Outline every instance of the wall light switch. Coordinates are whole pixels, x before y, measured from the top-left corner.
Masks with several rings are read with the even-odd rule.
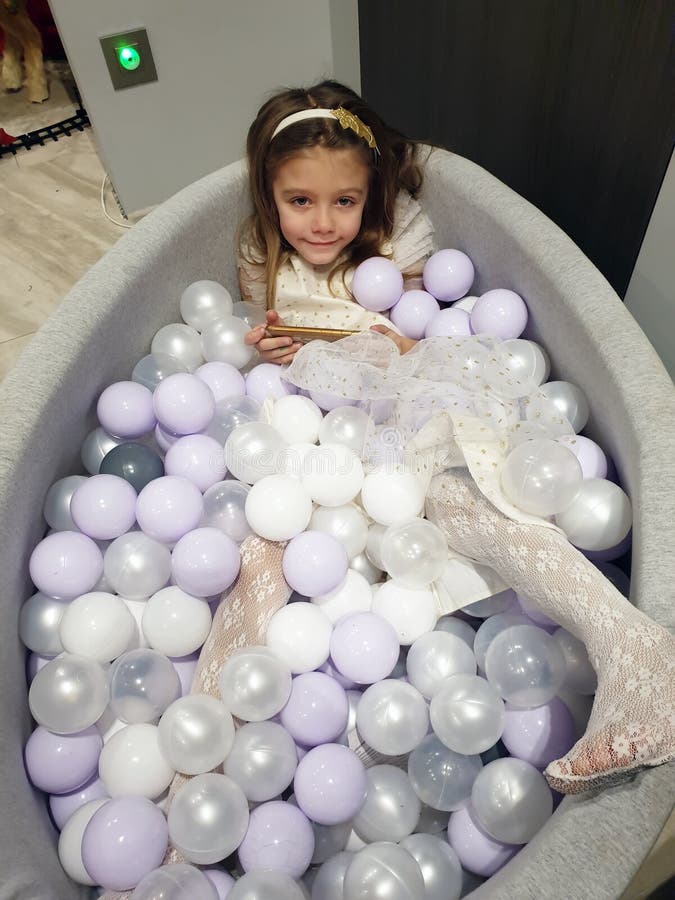
[[[114,89],[116,90],[156,81],[158,78],[146,29],[145,28],[101,37],[100,42]]]

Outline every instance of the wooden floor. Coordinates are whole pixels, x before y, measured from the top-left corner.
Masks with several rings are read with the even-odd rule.
[[[71,287],[124,233],[124,229],[106,218],[101,207],[101,187],[105,174],[96,150],[91,129],[49,145],[0,159],[0,326],[0,380],[12,368],[22,349]],[[645,900],[653,890],[675,872],[675,815],[672,815],[650,855],[620,900]],[[106,194],[108,211],[116,218],[121,218],[109,189]],[[136,215],[129,222],[137,221],[142,215]]]
[[[22,349],[72,286],[124,233],[125,229],[107,219],[101,207],[101,187],[105,174],[95,148],[91,129],[86,129],[47,145],[19,151],[17,155],[0,158],[0,287],[0,380],[14,364]],[[121,219],[109,187],[106,192],[106,205],[113,218]]]

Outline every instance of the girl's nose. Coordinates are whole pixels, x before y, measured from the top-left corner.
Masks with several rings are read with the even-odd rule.
[[[333,230],[332,219],[330,210],[316,207],[312,225],[314,233],[329,233]]]

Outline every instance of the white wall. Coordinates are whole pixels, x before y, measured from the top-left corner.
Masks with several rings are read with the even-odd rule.
[[[158,203],[192,181],[243,155],[246,132],[258,108],[271,91],[285,85],[308,85],[323,77],[336,76],[359,89],[357,1],[349,0],[196,0],[192,3],[167,0],[49,0],[74,75],[90,117],[101,159],[127,213]],[[147,28],[159,81],[114,92],[99,42],[101,36],[142,27]]]
[[[671,376],[675,378],[675,155],[673,155],[662,184],[625,297],[625,304],[640,325],[663,361]]]

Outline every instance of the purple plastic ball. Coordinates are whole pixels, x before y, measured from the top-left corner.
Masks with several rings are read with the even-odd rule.
[[[251,369],[246,376],[245,389],[246,394],[262,404],[267,397],[280,398],[288,395],[297,393],[297,388],[282,378],[283,371],[279,366],[272,363],[260,363]]]
[[[467,294],[474,280],[474,267],[469,257],[461,251],[454,249],[443,249],[433,254],[425,264],[423,272],[423,281],[425,289],[438,300],[444,302],[451,302],[457,300]]]
[[[272,801],[260,805],[251,812],[247,831],[238,849],[238,855],[240,863],[245,872],[260,869],[268,869],[285,873],[296,879],[301,877],[309,866],[314,852],[315,840],[312,826],[303,812],[291,803],[280,801]]]
[[[170,657],[171,662],[179,677],[181,688],[181,696],[186,696],[191,692],[191,688],[200,654],[200,650],[197,650],[190,654],[182,657]],[[212,609],[212,614],[215,614],[215,609]],[[216,605],[220,602],[217,600]]]
[[[67,821],[74,813],[79,808],[92,800],[107,798],[108,794],[103,782],[97,775],[82,786],[69,793],[52,795],[49,799],[49,806],[52,817],[57,828],[62,830]]]
[[[280,714],[281,723],[291,735],[295,741],[309,747],[334,741],[342,734],[347,725],[349,713],[349,703],[344,689],[329,675],[318,672],[308,672],[297,676],[293,679],[289,699]]]
[[[504,718],[504,728],[501,739],[511,755],[528,762],[537,768],[543,769],[552,761],[565,755],[575,742],[576,736],[573,718],[566,704],[559,697],[555,697],[543,706],[527,709],[513,708],[507,703]]]
[[[469,313],[462,309],[452,307],[439,311],[428,323],[424,335],[426,338],[435,337],[464,337],[472,335]]]
[[[295,537],[288,543],[283,556],[283,570],[286,581],[293,590],[307,597],[321,596],[337,588],[345,579],[349,565],[349,559],[343,545],[332,535],[317,531],[305,531]]]
[[[224,479],[226,474],[225,460],[223,447],[217,440],[204,434],[192,434],[181,437],[173,443],[167,451],[164,463],[166,474],[184,477],[193,482],[204,493],[208,488]]]
[[[111,435],[121,438],[136,438],[146,434],[154,428],[156,420],[153,408],[153,396],[151,391],[143,385],[132,381],[121,381],[108,386],[100,395],[97,405],[97,413],[101,426]]]
[[[330,646],[330,656],[337,669],[346,677],[359,684],[371,684],[387,677],[392,671],[399,657],[400,646],[396,632],[392,625],[382,617],[370,612],[361,612],[342,617],[336,624],[331,635]]]
[[[346,822],[354,818],[364,803],[367,791],[367,780],[364,765],[355,753],[346,747],[336,744],[324,744],[310,750],[299,762],[294,779],[294,790],[297,803],[308,818],[320,825],[333,825]]]
[[[202,495],[198,487],[187,478],[167,475],[149,482],[138,496],[136,506],[136,517],[141,530],[151,538],[164,543],[173,543],[185,534],[198,526],[203,514],[203,504]]]
[[[494,289],[483,294],[476,303],[471,313],[470,319],[472,331],[476,334],[485,334],[505,340],[519,337],[524,330],[527,323],[528,315],[527,307],[521,297],[513,291],[505,289]]]
[[[48,793],[61,794],[73,791],[87,782],[97,770],[99,756],[103,744],[99,731],[93,726],[77,733],[62,735],[52,733],[42,726],[38,726],[30,736],[25,748],[25,763],[27,772],[33,785]]]
[[[602,448],[592,440],[582,435],[565,435],[555,439],[560,443],[569,448],[576,456],[581,466],[583,478],[606,478],[608,470],[608,460]]]
[[[123,891],[133,889],[143,877],[161,864],[168,845],[168,826],[165,816],[153,802],[142,796],[123,796],[106,802],[93,816],[84,831],[82,842],[82,859],[85,869],[94,882],[108,890]]]
[[[244,377],[235,366],[225,362],[216,361],[205,363],[196,370],[194,374],[211,388],[216,403],[222,399],[240,396],[245,393],[245,382]]]
[[[390,311],[390,318],[393,324],[406,336],[415,340],[423,339],[428,324],[440,312],[440,307],[436,299],[428,291],[418,290],[410,290],[404,292],[399,300]]]
[[[54,599],[69,601],[93,589],[103,575],[103,559],[100,549],[92,539],[81,533],[72,531],[64,531],[50,534],[37,544],[30,557],[29,568],[31,579],[38,590]]]
[[[520,850],[520,846],[501,843],[488,835],[479,825],[474,813],[470,807],[465,807],[451,814],[448,826],[448,841],[457,854],[463,868],[475,874],[488,878],[501,868]]]
[[[207,527],[195,529],[184,535],[176,544],[172,552],[172,573],[174,581],[182,590],[197,597],[209,597],[222,592],[232,584],[238,575],[240,566],[240,551],[237,544],[217,528]]]
[[[215,401],[213,393],[207,384],[196,376],[188,373],[176,373],[165,378],[157,386],[153,395],[153,406],[157,420],[164,429],[178,435],[190,434],[203,430],[212,419],[215,409]]]
[[[73,493],[70,505],[71,515],[76,526],[84,533],[96,540],[111,540],[123,534],[131,528],[136,520],[135,510],[137,495],[133,487],[124,479],[114,475],[101,474],[92,476]]]
[[[371,257],[360,264],[354,273],[351,289],[356,300],[363,307],[369,310],[379,312],[389,309],[397,303],[403,292],[404,283],[402,274],[396,265],[390,260],[383,257]]]

